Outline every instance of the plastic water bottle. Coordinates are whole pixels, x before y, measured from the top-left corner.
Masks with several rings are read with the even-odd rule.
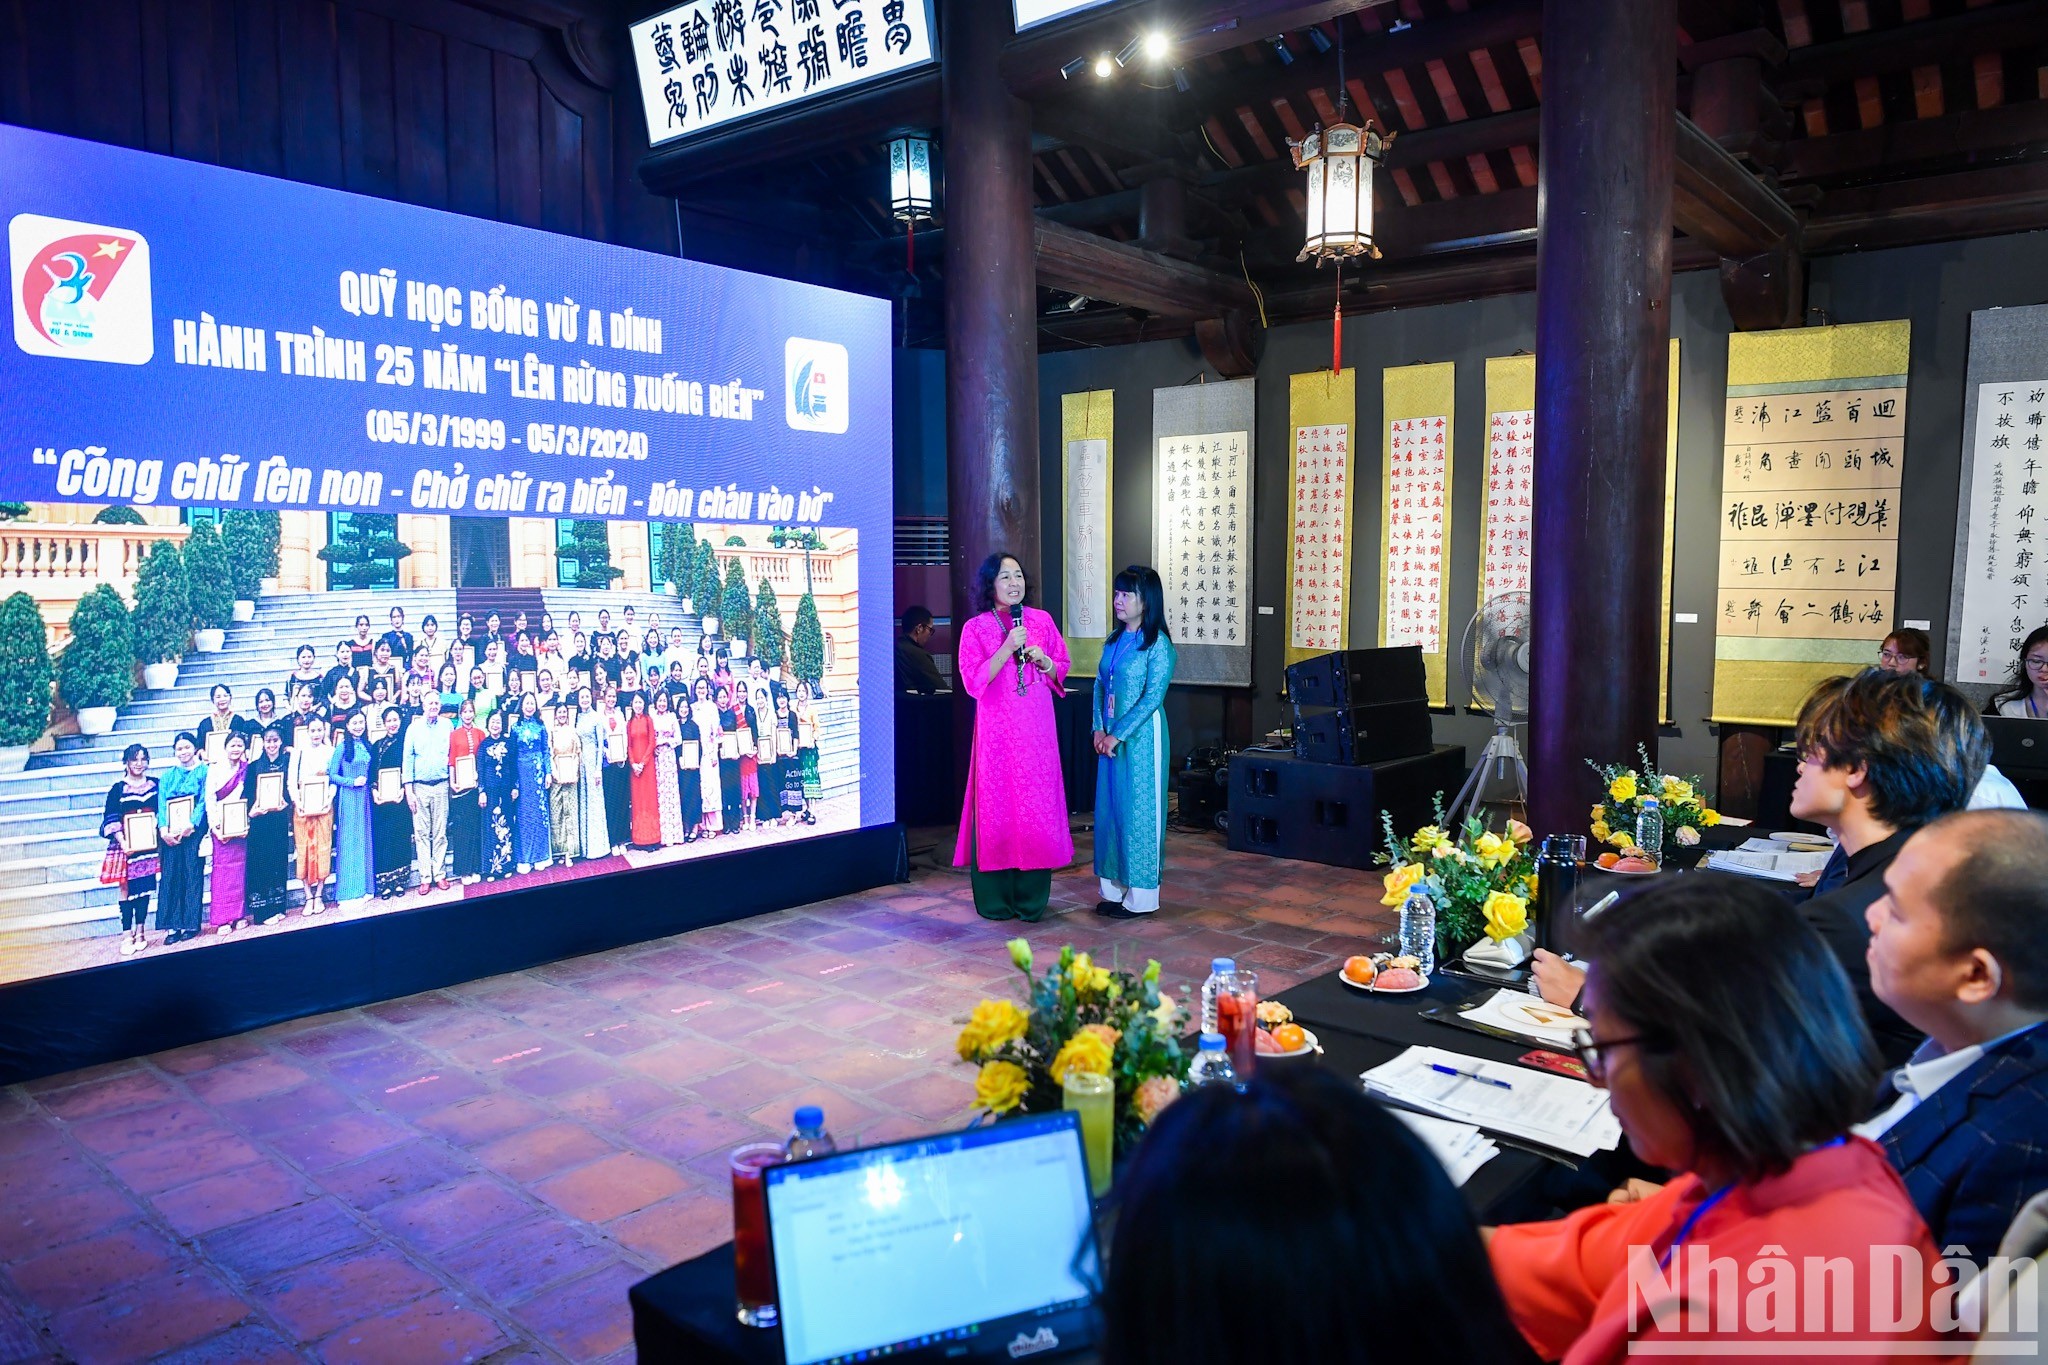
[[[1401,954],[1419,959],[1418,974],[1426,978],[1433,973],[1435,964],[1436,918],[1434,903],[1427,894],[1419,890],[1412,890],[1402,906],[1399,927]]]
[[[1661,864],[1664,845],[1664,824],[1660,801],[1656,796],[1645,795],[1640,800],[1635,834],[1637,846],[1645,857],[1654,863]]]
[[[794,1161],[810,1157],[830,1155],[836,1152],[836,1143],[825,1127],[823,1111],[819,1106],[807,1105],[796,1109],[793,1116],[793,1129],[785,1144],[785,1158]]]
[[[1190,1090],[1212,1084],[1237,1086],[1237,1077],[1227,1052],[1227,1041],[1221,1033],[1211,1030],[1203,1032],[1198,1043],[1197,1055],[1189,1065],[1188,1086]]]
[[[1219,995],[1231,992],[1235,986],[1236,965],[1233,958],[1217,957],[1212,960],[1212,970],[1202,985],[1200,996],[1201,1017],[1200,1021],[1201,1031],[1204,1035],[1219,1032]]]

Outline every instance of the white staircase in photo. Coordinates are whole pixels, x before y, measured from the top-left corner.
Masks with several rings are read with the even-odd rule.
[[[253,620],[230,626],[220,653],[187,655],[174,687],[160,691],[138,690],[107,736],[61,736],[53,750],[34,754],[24,772],[0,775],[0,945],[58,941],[119,932],[116,891],[97,882],[106,842],[97,832],[106,794],[121,772],[120,754],[129,743],[141,742],[151,750],[151,771],[159,774],[170,762],[171,742],[178,731],[192,729],[209,710],[208,692],[217,681],[232,687],[237,714],[252,715],[256,690],[266,686],[281,694],[300,643],[311,643],[323,670],[332,663],[335,642],[352,634],[355,615],[370,615],[376,635],[386,630],[391,607],[404,607],[408,629],[417,636],[423,616],[436,615],[444,635],[454,634],[457,609],[454,589],[368,590],[270,596],[259,601]],[[614,628],[623,627],[623,608],[630,603],[643,627],[650,611],[659,613],[663,631],[680,624],[692,650],[700,634],[696,616],[684,616],[678,600],[657,592],[549,589],[541,595],[559,630],[565,631],[568,611],[581,611],[586,629],[594,629],[597,609],[609,607]],[[827,798],[855,791],[860,778],[858,697],[827,697],[821,704],[821,778]]]

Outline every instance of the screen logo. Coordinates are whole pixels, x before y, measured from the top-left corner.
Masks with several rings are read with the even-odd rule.
[[[153,355],[153,326],[148,243],[139,233],[121,229],[24,213],[10,220],[9,235],[14,334],[18,347],[29,354],[137,365],[147,363]]]
[[[792,429],[843,435],[849,428],[848,353],[844,345],[790,337],[785,347],[786,365],[785,390],[787,423]]]
[[[1034,1334],[1028,1336],[1021,1332],[1006,1348],[1009,1356],[1014,1360],[1058,1349],[1061,1341],[1050,1327],[1041,1325]]]

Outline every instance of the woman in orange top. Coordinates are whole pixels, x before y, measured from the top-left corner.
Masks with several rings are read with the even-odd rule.
[[[627,752],[630,774],[631,844],[638,849],[658,849],[661,845],[659,787],[654,762],[656,750],[655,728],[647,712],[645,693],[635,689],[630,695],[630,715],[627,725]]]
[[[1517,1327],[1544,1358],[1579,1365],[1624,1361],[1634,1343],[1655,1339],[1684,1351],[1685,1343],[1770,1342],[1785,1348],[1771,1359],[1891,1360],[1899,1342],[1937,1341],[1929,1310],[1938,1253],[1902,1184],[1879,1147],[1846,1131],[1868,1111],[1878,1072],[1876,1053],[1840,965],[1790,904],[1766,889],[1734,878],[1698,875],[1673,880],[1612,908],[1587,927],[1595,939],[1586,995],[1591,1028],[1578,1035],[1579,1051],[1639,1158],[1679,1174],[1661,1189],[1578,1212],[1557,1222],[1503,1226],[1489,1234],[1489,1256]],[[1906,1286],[1893,1294],[1906,1327],[1887,1330],[1880,1278]]]

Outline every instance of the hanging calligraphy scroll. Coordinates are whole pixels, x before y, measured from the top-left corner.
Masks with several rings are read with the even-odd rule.
[[[1965,396],[1962,485],[1951,595],[1948,676],[1981,701],[2010,679],[2026,635],[2048,621],[2048,586],[2043,577],[2043,539],[2048,536],[2048,500],[2042,496],[2048,448],[2048,305],[1978,311],[1972,314]]]
[[[1168,621],[1178,651],[1177,682],[1249,686],[1251,681],[1252,434],[1255,429],[1255,380],[1246,379],[1155,390],[1153,531],[1154,563],[1163,580]]]
[[[1385,483],[1382,499],[1381,547],[1387,561],[1377,643],[1383,646],[1418,646],[1423,652],[1429,702],[1443,706],[1447,699],[1447,657],[1452,646],[1447,594],[1455,404],[1455,365],[1440,363],[1387,368],[1383,373]]]
[[[1063,486],[1062,629],[1068,643],[1072,675],[1092,678],[1099,667],[1102,645],[1112,626],[1111,613],[1113,498],[1113,390],[1065,394],[1062,399]]]
[[[1910,324],[1902,321],[1731,335],[1722,488],[1713,717],[1720,722],[1789,725],[1806,693],[1820,680],[1869,665],[1893,623]]]
[[[923,67],[935,61],[931,0],[691,0],[628,27],[652,147]]]
[[[1290,569],[1287,608],[1286,663],[1349,647],[1353,454],[1356,408],[1356,370],[1335,373],[1325,370],[1290,377],[1290,425],[1293,447],[1289,525]]]

